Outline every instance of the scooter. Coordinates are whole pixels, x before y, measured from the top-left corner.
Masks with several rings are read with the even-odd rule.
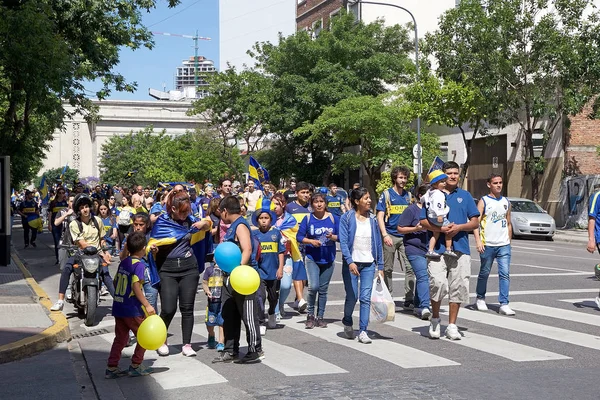
[[[99,292],[101,285],[101,274],[102,267],[107,265],[102,258],[98,254],[100,250],[93,246],[89,246],[83,249],[73,246],[61,245],[61,247],[67,249],[70,256],[74,257],[73,271],[73,275],[66,293],[66,300],[74,305],[78,312],[79,317],[83,319],[86,326],[92,326],[95,321],[95,314],[100,299]]]

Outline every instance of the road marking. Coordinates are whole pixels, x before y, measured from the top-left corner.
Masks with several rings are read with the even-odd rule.
[[[268,340],[263,337],[261,338],[266,357],[260,362],[263,364],[286,376],[299,376],[318,375],[348,373],[349,372],[333,364],[289,346],[282,345],[278,343]],[[208,339],[208,333],[204,324],[194,326],[193,332],[198,335]]]
[[[562,271],[575,272],[573,271],[580,272],[587,272],[585,271],[575,270],[571,269],[561,268],[542,266],[539,266],[527,264],[525,264],[511,263],[511,266],[520,266],[532,268],[543,269]]]
[[[519,302],[514,303],[512,301],[509,306],[515,310],[541,315],[548,317],[560,319],[595,326],[600,326],[600,316],[575,311],[529,303]]]
[[[476,334],[469,331],[462,340],[457,341],[449,340],[449,342],[512,360],[518,362],[541,361],[570,359],[570,357],[528,346],[488,336]],[[407,331],[416,333],[428,337],[428,331],[429,323],[404,314],[396,314],[395,321],[387,322],[385,324]]]
[[[336,324],[329,324],[328,328],[324,328],[305,329],[303,322],[306,317],[292,317],[286,325],[286,327],[297,330],[338,345],[344,346],[399,366],[403,368],[418,368],[448,366],[455,366],[460,364],[451,360],[391,341],[386,340],[374,339],[372,343],[367,345],[360,343],[356,340],[350,340],[338,335],[344,330],[341,326]]]
[[[554,252],[555,250],[547,248],[530,247],[513,245],[511,243],[511,249],[515,248],[528,250],[547,251]]]
[[[600,337],[569,330],[522,320],[511,317],[503,316],[461,308],[459,315],[459,320],[463,319],[496,327],[515,331],[579,346],[593,349],[600,350]],[[447,312],[442,313],[447,315]]]
[[[552,257],[560,257],[572,259],[579,259],[597,263],[597,259],[588,258],[586,257],[582,257],[567,255],[553,254]],[[513,250],[512,253],[520,253],[532,255],[530,252],[524,251]],[[537,255],[542,255],[540,254],[534,254]]]
[[[578,306],[578,304],[585,307],[589,307],[591,308],[598,309],[598,307],[594,299],[586,298],[581,298],[577,299],[560,299],[559,301],[573,304],[574,306]]]
[[[108,318],[101,321],[97,324],[93,326],[88,327],[83,323],[80,324],[80,327],[85,329],[87,331],[94,331],[103,328],[111,328],[115,326],[115,321],[112,315],[108,315],[104,318]],[[201,311],[194,311],[194,317],[205,317],[206,313],[205,309]],[[179,318],[182,316],[178,310],[173,318]]]
[[[180,354],[176,354],[165,357],[160,357],[154,352],[146,351],[145,361],[154,360],[152,368],[168,368],[168,371],[156,373],[149,375],[165,390],[187,387],[200,386],[227,382],[227,379],[206,365],[201,362],[195,357],[185,357]],[[130,358],[133,354],[135,347],[134,345],[123,350],[123,354]],[[105,340],[112,344],[114,338],[114,334],[99,335]]]

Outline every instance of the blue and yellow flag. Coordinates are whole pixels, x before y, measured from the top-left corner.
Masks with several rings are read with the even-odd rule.
[[[212,229],[212,222],[209,218],[205,219],[209,222],[210,226],[209,231],[200,231],[195,228],[188,229],[174,221],[165,214],[161,214],[153,226],[146,250],[148,256],[150,273],[150,281],[153,286],[157,285],[160,281],[157,266],[152,253],[150,251],[151,245],[161,246],[170,245],[175,243],[184,238],[186,235],[191,234],[190,244],[193,252],[197,260],[199,272],[204,272],[205,258],[206,254],[208,254],[212,248],[212,238],[210,234],[206,234]],[[190,215],[188,218],[191,224],[199,220]]]
[[[68,167],[68,161],[65,165],[59,178],[61,182],[64,182],[64,177]]]
[[[438,156],[436,156],[428,172],[428,176],[432,171],[437,170],[442,170],[444,163],[445,163],[443,159],[442,159]]]
[[[43,204],[47,204],[49,200],[48,187],[47,183],[46,182],[46,177],[45,174],[42,178],[39,189],[40,196]]]
[[[262,186],[265,182],[270,180],[269,177],[268,171],[263,167],[250,155],[249,162],[249,175],[255,183],[259,190],[263,190]]]

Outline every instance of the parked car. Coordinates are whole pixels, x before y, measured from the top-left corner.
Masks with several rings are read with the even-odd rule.
[[[513,233],[513,237],[521,236],[544,237],[548,240],[552,240],[556,229],[556,224],[554,218],[548,214],[545,210],[536,203],[528,199],[520,198],[508,198],[511,204],[511,221]]]

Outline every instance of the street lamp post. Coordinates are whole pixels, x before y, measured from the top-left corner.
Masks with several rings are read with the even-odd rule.
[[[356,0],[349,3],[354,4],[358,3],[377,5],[393,7],[400,9],[408,13],[413,20],[414,30],[415,61],[417,78],[418,80],[419,68],[419,58],[418,35],[417,23],[413,13],[406,8],[398,5],[387,3],[378,2],[370,1]],[[422,168],[421,163],[422,154],[421,143],[421,137],[420,118],[421,117],[417,116],[417,145],[418,149],[417,160],[417,186],[421,183]]]

